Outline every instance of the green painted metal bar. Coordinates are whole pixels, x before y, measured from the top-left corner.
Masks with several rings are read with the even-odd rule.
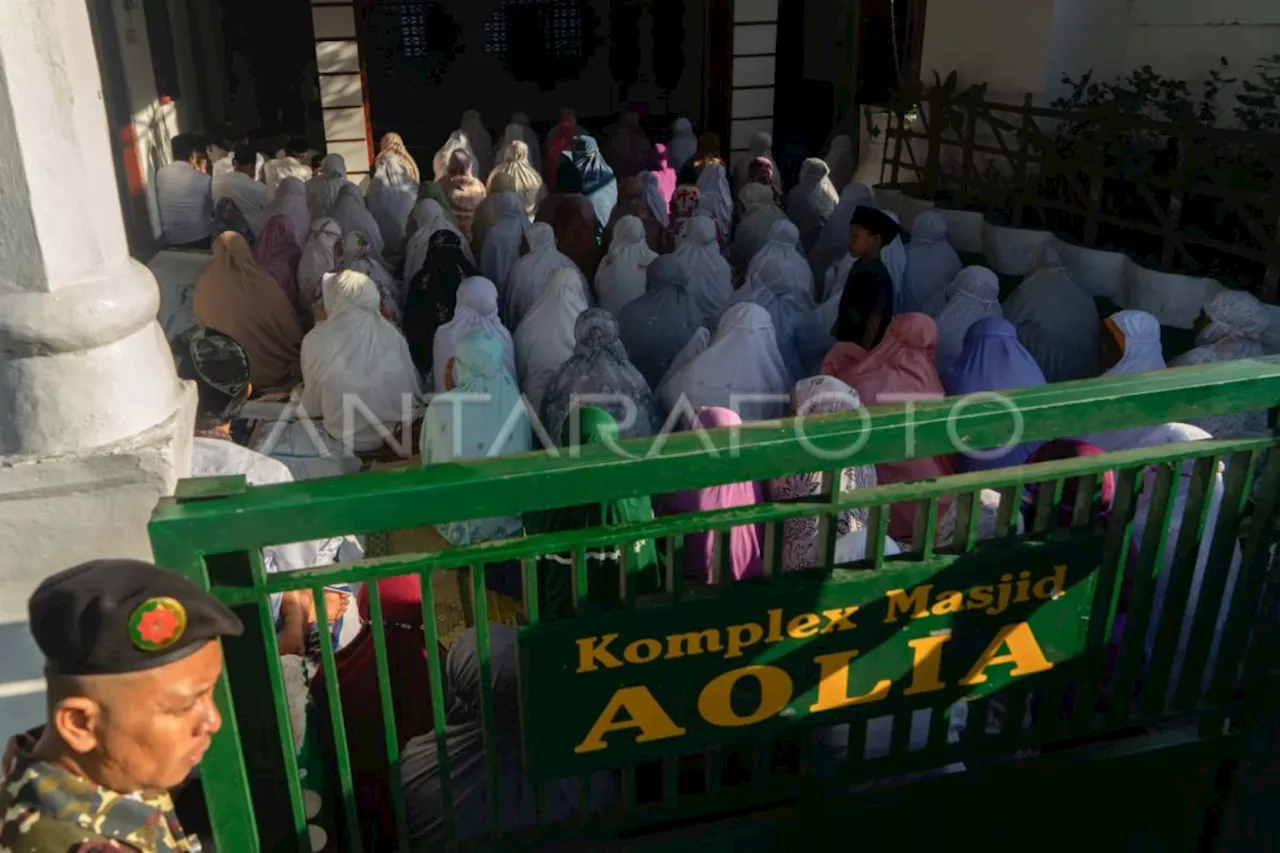
[[[956,510],[956,519],[952,539],[947,545],[958,552],[963,553],[969,551],[968,536],[971,522],[975,516],[975,506],[980,505],[980,495],[973,492],[964,492],[957,495],[955,504]]]
[[[1071,528],[1081,528],[1089,525],[1093,522],[1094,508],[1094,492],[1098,482],[1099,474],[1087,474],[1075,479],[1077,491],[1075,501],[1072,509]]]
[[[359,819],[359,811],[356,799],[349,752],[346,735],[344,711],[341,700],[333,646],[332,642],[320,642],[322,668],[325,675],[325,695],[328,706],[334,746],[334,758],[337,766],[339,787],[346,819],[346,833],[350,850],[363,850]],[[315,599],[319,637],[326,638],[333,636],[323,587],[316,587],[311,590]]]
[[[1210,647],[1225,591],[1231,563],[1237,550],[1239,521],[1249,494],[1245,487],[1256,461],[1257,454],[1247,452],[1231,455],[1224,480],[1224,493],[1213,538],[1207,558],[1203,582],[1191,623],[1182,673],[1176,688],[1172,706],[1175,711],[1188,710],[1199,704],[1204,671],[1208,661]]]
[[[432,732],[435,742],[439,765],[441,792],[441,800],[444,805],[441,817],[448,845],[452,847],[456,842],[456,833],[452,791],[452,779],[447,744],[447,726],[443,677],[443,662],[439,655],[440,641],[436,613],[434,588],[431,575],[423,571],[419,576],[421,590],[424,637],[432,706]],[[537,618],[537,594],[525,597],[533,620]],[[536,591],[538,587],[534,577],[532,589]]]
[[[581,614],[586,611],[589,599],[589,572],[587,558],[587,545],[580,545],[572,550],[573,585],[573,606],[575,614]],[[597,547],[602,547],[606,546],[606,541],[601,541]]]
[[[932,496],[923,502],[924,516],[922,528],[920,532],[922,538],[918,540],[917,547],[923,554],[923,559],[931,559],[934,553],[938,518],[938,510],[939,500],[937,496]],[[917,511],[919,512],[921,505],[917,503]],[[919,524],[919,516],[916,520]]]
[[[479,662],[479,676],[481,719],[484,743],[484,759],[487,793],[487,807],[489,811],[493,837],[498,838],[503,835],[499,790],[496,724],[493,707],[492,668],[492,650],[489,620],[487,589],[483,564],[473,564],[469,569],[476,612],[476,631]]]
[[[1038,483],[1032,528],[1029,532],[1035,535],[1045,535],[1051,528],[1054,512],[1059,504],[1055,493],[1062,480]]]
[[[1095,727],[1095,716],[1102,685],[1101,679],[1095,676],[1101,671],[1107,652],[1107,642],[1112,632],[1114,615],[1118,605],[1129,549],[1132,516],[1136,502],[1136,481],[1141,469],[1127,468],[1116,472],[1116,489],[1103,550],[1103,557],[1086,635],[1086,653],[1079,671],[1079,690],[1074,709],[1071,732],[1082,737]]]
[[[1211,705],[1221,705],[1229,698],[1235,686],[1237,671],[1231,663],[1241,660],[1252,625],[1254,610],[1260,599],[1260,591],[1265,578],[1268,550],[1275,536],[1277,506],[1280,501],[1280,453],[1273,449],[1268,455],[1257,502],[1243,551],[1240,572],[1227,614],[1218,660],[1209,696]]]
[[[407,557],[378,558],[331,568],[302,569],[271,574],[257,592],[243,592],[234,587],[219,593],[228,604],[254,601],[263,591],[280,592],[323,584],[350,583],[437,568],[453,568],[471,561],[498,562],[589,547],[602,547],[621,536],[638,539],[705,531],[711,527],[735,526],[810,515],[800,504],[760,504],[702,513],[695,513],[584,531],[561,531]],[[998,486],[1010,485],[1013,490],[1047,476],[1070,476],[1138,464],[1151,464],[1197,457],[1206,454],[1266,448],[1271,439],[1242,440],[1198,442],[1110,454],[1107,462],[1099,462],[1100,457],[1083,457],[985,473],[961,475],[940,480],[889,485],[851,491],[835,506],[843,510],[949,494],[982,487],[986,481]],[[819,504],[819,511],[832,509]],[[887,534],[887,517],[883,523]]]
[[[836,545],[839,536],[838,527],[839,511],[828,511],[819,516],[818,542],[822,544],[819,553],[820,565],[825,573],[829,573],[835,561]],[[837,505],[841,497],[843,476],[843,469],[824,471],[821,476],[820,491],[830,504]]]
[[[997,488],[1001,496],[999,508],[997,514],[995,535],[997,539],[1004,539],[1010,536],[1016,529],[1014,522],[1015,513],[1019,511],[1021,499],[1021,484],[994,484],[990,488]]]
[[[1177,471],[1174,465],[1162,464],[1156,467],[1155,485],[1150,498],[1147,523],[1133,575],[1132,600],[1126,619],[1124,635],[1116,670],[1115,688],[1108,716],[1113,725],[1122,725],[1132,716],[1135,691],[1142,669],[1145,636],[1150,622],[1156,579],[1162,565],[1168,530],[1175,504],[1172,484]]]
[[[1182,628],[1188,596],[1191,590],[1209,506],[1209,496],[1217,476],[1218,456],[1208,456],[1194,462],[1180,527],[1167,573],[1162,612],[1155,615],[1155,637],[1142,692],[1142,715],[1149,718],[1160,715],[1165,708],[1167,691],[1172,677],[1176,675],[1172,670]]]
[[[663,537],[664,544],[666,579],[666,591],[670,596],[673,604],[678,604],[683,598],[683,565],[677,564],[675,535]]]
[[[214,698],[223,722],[219,736],[213,738],[201,766],[201,781],[209,817],[219,843],[229,849],[254,850],[258,844],[259,834],[242,746],[242,738],[228,672],[225,666],[214,688]],[[156,561],[185,577],[207,592],[213,591],[204,558],[188,549],[185,542],[173,540],[162,525],[149,525],[149,532]],[[226,657],[226,643],[221,643],[225,661]],[[163,503],[173,499],[161,499]]]
[[[805,419],[803,447],[790,420],[745,426],[732,454],[730,430],[709,432],[718,453],[707,452],[703,434],[670,436],[655,458],[625,459],[602,447],[583,448],[580,460],[536,454],[316,480],[250,489],[244,495],[158,507],[154,518],[187,539],[189,549],[201,553],[221,553],[229,540],[245,548],[315,539],[336,531],[358,534],[551,508],[566,494],[587,493],[600,500],[666,493],[714,484],[768,479],[811,466],[811,447],[836,459],[864,437],[861,419],[834,415]],[[1272,406],[1280,399],[1280,359],[1261,359],[1208,365],[1112,379],[1062,383],[1010,392],[1007,397],[1022,413],[1026,441],[1055,438],[1068,418],[1086,430],[1118,429]],[[952,452],[950,436],[958,430],[976,445],[1004,440],[1009,412],[1004,404],[976,403],[954,413],[955,400],[918,403],[910,414],[901,406],[875,407],[858,460],[868,462],[900,460],[911,437],[918,456]],[[650,446],[644,439],[620,443],[624,449],[643,455]],[[300,503],[308,506],[305,514],[294,510]]]
[[[385,736],[385,746],[388,762],[393,809],[399,837],[399,849],[404,853],[409,850],[409,836],[404,794],[400,768],[400,750],[389,676],[384,622],[380,591],[377,583],[368,587],[368,596],[370,616],[369,621],[373,641],[378,682],[380,704]]]
[[[889,513],[887,507],[880,505],[873,505],[869,509],[867,524],[869,542],[867,553],[872,566],[876,571],[884,568],[886,557],[886,540],[888,529]]]

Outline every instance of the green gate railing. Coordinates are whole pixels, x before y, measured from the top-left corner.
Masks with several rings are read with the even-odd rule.
[[[518,560],[523,567],[527,621],[519,634],[524,769],[538,786],[569,775],[581,779],[583,811],[570,825],[551,824],[539,796],[539,825],[467,843],[501,849],[558,838],[612,838],[641,829],[836,790],[840,786],[958,762],[977,763],[1049,744],[1183,720],[1202,739],[1240,728],[1259,674],[1257,615],[1269,599],[1280,470],[1274,437],[1189,443],[838,493],[839,471],[854,460],[861,464],[953,452],[958,438],[971,448],[999,447],[1009,440],[1016,408],[1024,442],[1274,407],[1280,402],[1280,359],[1262,359],[1015,391],[1003,399],[946,400],[872,409],[868,418],[844,415],[748,425],[739,430],[622,443],[635,459],[598,447],[248,489],[238,477],[191,481],[156,511],[150,530],[157,560],[212,590],[246,621],[244,637],[223,641],[228,669],[216,688],[225,723],[200,767],[218,850],[309,850],[308,830],[268,595],[291,590],[314,590],[323,615],[323,586],[421,574],[426,647],[433,651],[440,636],[432,575],[460,569],[470,580],[481,656],[488,806],[499,809],[490,690],[485,565]],[[619,526],[554,533],[267,576],[258,550],[264,546],[528,512],[822,470],[824,493],[813,500],[764,504]],[[692,588],[675,565],[673,542],[690,532],[717,531],[722,570],[728,530],[752,522],[766,526],[764,581]],[[667,572],[661,594],[637,596],[624,577],[615,609],[588,603],[587,548],[625,546],[657,539]],[[359,831],[332,649],[321,644],[349,850],[366,849]],[[393,796],[403,841],[405,814],[377,583],[368,585]],[[780,566],[781,521],[818,516],[825,569],[783,576]],[[555,620],[538,611],[539,555],[572,554],[574,616]],[[849,507],[869,507],[867,559],[833,567],[835,517]],[[884,553],[889,506],[915,503],[917,552],[894,556]],[[1123,640],[1107,683],[1100,676],[1122,585],[1129,603]],[[1115,507],[1102,527],[1091,512],[1092,485],[1108,470],[1116,473]],[[988,488],[1001,496],[994,541],[978,541],[979,494]],[[446,752],[441,659],[430,652],[435,738]],[[957,519],[953,541],[934,544],[938,500],[956,495]],[[1185,615],[1206,523],[1216,522],[1195,610]],[[587,804],[588,778],[604,770],[617,796],[601,811]],[[1020,535],[1016,523],[1025,485],[1039,484],[1032,525]],[[1078,494],[1070,526],[1060,526],[1056,508],[1073,480]],[[1171,539],[1179,480],[1190,472],[1178,536]],[[868,733],[891,727],[886,754],[867,754]],[[1145,537],[1132,543],[1132,520],[1141,500],[1149,513]],[[690,795],[681,780],[692,765],[706,782]],[[1209,501],[1220,469],[1224,495],[1212,520]],[[1156,612],[1152,599],[1162,572],[1165,604]],[[968,715],[958,738],[953,733],[959,707]],[[1218,622],[1226,627],[1209,666]],[[1228,594],[1228,572],[1238,558],[1239,572]],[[923,743],[911,731],[924,714]],[[724,784],[730,765],[742,784]]]

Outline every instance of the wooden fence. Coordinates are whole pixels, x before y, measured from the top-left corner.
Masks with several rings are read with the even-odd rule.
[[[1164,270],[1214,276],[1231,280],[1273,303],[1280,294],[1280,137],[1207,127],[1189,116],[1186,121],[1168,122],[1112,110],[1074,112],[1036,107],[1028,94],[1020,106],[987,101],[981,88],[955,90],[939,86],[901,98],[891,109],[881,183],[949,207],[985,211],[992,219],[1014,227],[1047,228],[1077,244],[1124,251],[1139,261]]]

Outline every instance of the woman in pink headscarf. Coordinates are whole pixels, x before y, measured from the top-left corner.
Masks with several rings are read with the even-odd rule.
[[[843,342],[833,347],[824,360],[822,373],[840,379],[857,391],[864,404],[870,407],[914,400],[942,399],[946,393],[935,366],[935,350],[939,332],[934,321],[925,314],[907,313],[894,318],[879,345],[869,352],[856,344]],[[880,485],[929,479],[955,474],[954,457],[947,455],[876,464],[877,481]],[[893,504],[890,517],[889,535],[901,542],[913,541],[914,532],[915,504]],[[942,520],[954,499],[951,495],[939,499],[938,518]],[[923,543],[913,543],[917,549],[923,547]]]
[[[566,108],[561,113],[560,121],[547,137],[545,148],[543,175],[545,180],[550,184],[555,185],[558,170],[560,157],[562,153],[571,151],[574,138],[583,132],[577,123],[576,114],[574,110]]]
[[[267,220],[254,250],[255,261],[277,282],[295,307],[299,305],[299,292],[297,280],[297,269],[303,252],[297,241],[292,222],[286,215],[278,214]]]
[[[308,206],[305,186],[300,179],[290,176],[281,180],[273,200],[268,204],[261,217],[260,222],[265,223],[280,214],[289,219],[293,226],[293,232],[299,243],[300,249],[304,246],[309,236],[312,217]]]
[[[758,482],[744,482],[710,487],[694,491],[661,496],[655,501],[656,515],[670,516],[752,505],[763,501],[763,490]],[[760,577],[763,572],[763,528],[759,525],[747,525],[732,528],[729,538],[728,572],[721,578],[722,582],[747,578]],[[716,575],[714,539],[717,533],[709,531],[685,535],[683,544],[685,577],[692,581],[708,584],[714,583]],[[696,429],[715,429],[741,426],[742,420],[734,411],[719,407],[704,407],[698,412]]]
[[[670,205],[678,184],[677,173],[670,164],[666,145],[659,143],[654,143],[646,164],[646,171],[652,172],[657,178],[658,186],[662,196],[664,205]]]

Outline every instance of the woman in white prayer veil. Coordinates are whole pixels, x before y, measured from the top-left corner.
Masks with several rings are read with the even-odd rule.
[[[639,174],[639,180],[644,189],[646,203],[654,218],[665,230],[670,224],[668,205],[664,200],[657,176],[654,172],[646,171]]]
[[[341,267],[342,271],[355,271],[369,277],[375,284],[382,298],[384,312],[397,325],[400,321],[404,295],[400,282],[394,278],[390,266],[372,244],[364,233],[356,231],[345,234],[341,243],[342,250]]]
[[[416,203],[408,219],[406,230],[410,233],[404,249],[403,281],[411,282],[425,263],[429,247],[430,237],[439,230],[446,230],[458,235],[464,257],[474,265],[475,261],[470,245],[461,231],[446,215],[442,206],[433,199],[425,199]]]
[[[459,287],[456,298],[456,306],[453,319],[436,330],[432,346],[433,376],[430,380],[436,393],[444,392],[444,371],[458,344],[468,332],[478,329],[488,332],[503,343],[505,365],[512,378],[516,376],[514,340],[510,332],[500,321],[498,307],[498,292],[492,281],[480,276],[473,276],[463,281]]]
[[[815,363],[820,367],[826,348],[801,351],[801,347],[808,339],[807,332],[815,307],[812,296],[812,278],[807,262],[796,250],[798,235],[794,223],[781,221],[774,224],[769,241],[754,257],[748,269],[743,286],[729,302],[729,307],[748,301],[768,310],[776,332],[778,348],[791,378],[796,382],[810,374],[811,366]]]
[[[494,149],[492,137],[485,125],[479,111],[470,109],[463,113],[459,129],[466,134],[473,154],[476,171],[479,176],[486,176],[493,165]]]
[[[467,134],[461,130],[454,130],[444,144],[435,154],[432,162],[435,181],[440,182],[448,175],[448,167],[451,155],[458,150],[463,150],[467,152],[474,172],[476,160],[475,154],[472,148]]]
[[[1179,625],[1178,638],[1170,668],[1169,691],[1176,690],[1180,678],[1196,678],[1200,673],[1182,672],[1194,617],[1206,618],[1196,612],[1200,592],[1204,584],[1208,560],[1224,495],[1222,475],[1223,464],[1219,463],[1211,481],[1206,503],[1203,528],[1196,538],[1198,547],[1195,567],[1185,605],[1175,622]],[[1144,644],[1149,667],[1166,601],[1172,563],[1183,524],[1199,525],[1200,518],[1184,519],[1184,513],[1191,492],[1195,461],[1189,460],[1182,463],[1170,497],[1173,507],[1168,526],[1162,563],[1152,596],[1151,618]],[[1206,667],[1199,685],[1198,698],[1206,690],[1213,674],[1228,610],[1237,579],[1241,560],[1240,546],[1236,542],[1229,566],[1216,566],[1215,570],[1226,571],[1225,585],[1217,614]],[[1170,423],[1146,430],[1133,447],[1147,448],[1213,439],[1208,432],[1188,424]],[[1150,520],[1151,503],[1155,488],[1155,469],[1147,468],[1133,523],[1133,541],[1141,544]]]
[[[575,328],[578,317],[588,308],[583,281],[575,269],[559,268],[552,272],[540,294],[517,327],[514,338],[520,387],[535,412],[541,412],[545,391],[563,365],[573,356],[576,345]]]
[[[844,134],[834,136],[831,140],[827,151],[823,159],[829,167],[831,180],[838,192],[842,192],[844,188],[848,186],[853,179],[857,165],[854,159],[853,148],[851,137]]]
[[[358,232],[365,234],[377,252],[381,253],[384,243],[378,223],[367,207],[358,187],[347,181],[339,191],[337,200],[327,213],[327,217],[335,220],[342,229],[344,234]]]
[[[520,258],[526,230],[530,227],[521,198],[514,193],[499,193],[493,197],[496,210],[497,221],[485,233],[480,259],[480,271],[495,284],[500,294],[500,304],[505,306],[511,272]]]
[[[698,149],[697,137],[694,133],[689,119],[682,117],[677,117],[672,124],[672,136],[667,145],[668,163],[678,176],[686,164],[690,161]]]
[[[1105,369],[1104,378],[1166,369],[1161,341],[1161,328],[1158,320],[1147,312],[1136,310],[1124,310],[1112,315],[1103,321],[1100,337],[1100,362]],[[1145,434],[1147,428],[1136,428],[1099,433],[1083,438],[1089,443],[1108,451],[1118,451],[1135,447]]]
[[[686,226],[684,238],[671,256],[681,263],[688,275],[688,290],[693,300],[702,312],[704,324],[715,325],[734,294],[732,269],[720,251],[715,221],[704,211],[690,218]]]
[[[839,197],[829,177],[830,170],[825,162],[816,158],[808,158],[802,165],[797,185],[786,196],[786,212],[799,230],[801,244],[806,255],[815,245],[825,223],[837,205]]]
[[[726,312],[709,346],[663,383],[660,395],[668,411],[682,410],[690,417],[704,406],[717,406],[736,411],[744,422],[767,420],[784,417],[787,411],[792,382],[777,346],[776,333],[767,311],[758,305],[746,302],[731,306]]]
[[[820,298],[824,302],[831,297],[831,292],[825,289],[826,273],[830,267],[840,262],[848,253],[849,233],[850,225],[855,209],[859,206],[875,206],[874,195],[870,187],[860,183],[851,183],[842,191],[839,202],[826,221],[813,248],[808,254],[815,281],[825,286]]]
[[[772,138],[769,133],[761,131],[754,134],[749,144],[749,150],[735,161],[732,168],[733,186],[739,193],[749,182],[749,169],[751,162],[758,158],[763,158],[768,160],[773,164],[772,181],[776,189],[780,192],[782,188],[780,173],[772,154]]]
[[[508,144],[514,141],[524,141],[528,148],[528,156],[535,169],[540,171],[542,163],[541,143],[537,134],[531,126],[528,115],[522,112],[513,113],[501,139],[495,150],[500,151]]]
[[[697,179],[697,187],[699,191],[698,209],[705,211],[716,221],[722,240],[729,241],[733,235],[733,222],[734,212],[733,199],[725,168],[721,163],[712,163],[707,165]]]
[[[355,452],[373,452],[383,445],[381,426],[392,432],[407,419],[411,424],[420,406],[419,378],[403,334],[380,314],[378,289],[370,278],[352,270],[326,277],[323,287],[326,319],[307,334],[302,343],[301,360],[304,384],[299,407],[311,417],[323,417],[326,433],[354,448]],[[355,407],[354,418],[346,401],[350,396],[359,399],[364,405]]]
[[[1249,293],[1235,290],[1224,290],[1207,301],[1197,324],[1196,347],[1169,362],[1170,367],[1208,364],[1215,362],[1264,357],[1266,353],[1261,341],[1271,324],[1270,316],[1265,306]],[[1254,411],[1211,416],[1192,422],[1221,439],[1264,433],[1267,429],[1267,411]]]
[[[494,179],[502,173],[510,176],[515,187],[514,191],[524,199],[527,213],[531,221],[536,214],[539,203],[549,195],[539,172],[531,162],[529,148],[523,140],[517,139],[505,144],[501,150],[499,162],[495,164],[488,178],[488,189],[490,193],[494,192]],[[508,132],[519,132],[519,126],[508,126]]]
[[[402,159],[394,156],[382,159],[371,179],[368,195],[368,208],[378,225],[384,244],[381,250],[387,255],[398,258],[403,252],[406,237],[405,224],[415,206],[419,185],[409,174]]]
[[[635,216],[622,216],[615,225],[612,242],[596,273],[594,284],[600,307],[616,316],[626,305],[645,294],[648,265],[659,256],[647,246],[643,224]]]
[[[935,350],[938,373],[945,376],[963,352],[966,335],[970,327],[985,317],[1003,317],[999,299],[1000,282],[994,272],[982,266],[971,266],[963,269],[945,290],[951,294],[950,299],[935,317],[939,332],[939,340]]]
[[[1094,377],[1098,374],[1099,320],[1096,304],[1091,296],[1077,284],[1054,246],[1048,240],[1041,248],[1033,262],[1032,271],[1004,302],[1004,316],[1017,328],[1019,341],[1035,358],[1049,383]]]
[[[525,239],[529,249],[525,255],[517,260],[511,269],[506,289],[507,309],[506,320],[509,326],[518,328],[526,314],[541,294],[546,284],[554,272],[561,269],[568,269],[578,276],[585,299],[587,284],[586,279],[573,261],[557,249],[554,232],[551,226],[545,223],[534,223],[525,231]]]
[[[327,213],[336,201],[342,185],[350,183],[346,176],[347,169],[344,158],[338,154],[329,154],[322,159],[319,175],[306,182],[305,186],[308,205],[313,220],[325,217]]]
[[[946,290],[963,268],[960,258],[949,242],[946,221],[937,211],[927,210],[917,216],[911,228],[911,242],[906,246],[907,264],[902,301],[902,311],[925,313],[936,318],[946,302]]]
[[[775,223],[786,219],[786,214],[775,204],[773,190],[767,185],[751,183],[743,187],[738,196],[743,208],[742,216],[729,249],[729,258],[735,270],[744,274],[752,258],[768,242],[770,231]]]
[[[315,305],[322,302],[321,284],[324,276],[337,270],[340,265],[340,242],[343,236],[342,229],[334,219],[321,218],[312,223],[309,238],[303,250],[297,273],[300,307],[311,314]]]

